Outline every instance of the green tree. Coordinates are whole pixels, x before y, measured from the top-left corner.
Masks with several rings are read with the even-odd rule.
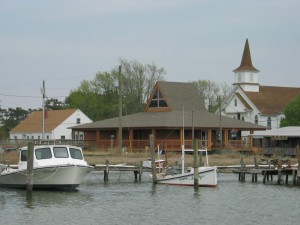
[[[23,109],[19,107],[17,107],[15,108],[2,109],[1,112],[1,117],[2,127],[1,136],[6,137],[10,136],[9,135],[10,130],[16,126],[23,120],[28,116],[31,111],[31,109],[27,110],[29,111]]]
[[[64,109],[64,103],[55,98],[50,98],[52,99],[47,99],[45,102],[45,108],[49,109],[50,110],[59,110]]]
[[[71,91],[66,101],[68,108],[79,108],[94,121],[118,116],[118,111],[119,91],[118,87],[119,75],[119,68],[115,67],[109,72],[98,72],[93,80],[89,81],[85,80],[82,81],[79,87]],[[143,65],[136,61],[128,61],[122,58],[120,62],[122,70],[121,74],[122,78],[123,94],[122,92],[123,102],[123,110],[124,114],[129,114],[143,111],[146,101],[156,82],[160,79],[162,79],[165,72],[163,68],[158,68],[154,63]]]
[[[284,110],[284,112],[285,118],[281,120],[280,126],[282,127],[289,126],[300,126],[300,96],[297,96],[287,104]]]
[[[136,61],[128,61],[125,59],[121,59],[122,72],[123,84],[123,88],[124,104],[126,112],[129,114],[143,111],[148,98],[155,84],[158,80],[162,80],[165,73],[164,68],[160,68],[153,63],[144,65]]]

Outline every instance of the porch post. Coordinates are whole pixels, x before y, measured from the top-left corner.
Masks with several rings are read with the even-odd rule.
[[[130,149],[128,150],[132,151],[133,149],[133,128],[130,128],[129,133],[129,145]]]
[[[211,149],[212,143],[212,130],[210,129],[208,129],[208,149]]]
[[[154,144],[154,148],[156,148],[157,141],[156,140],[156,129],[154,128],[152,128],[151,132],[152,132]]]
[[[98,147],[100,147],[100,130],[96,130],[96,140],[95,145]]]
[[[253,135],[254,131],[252,130],[250,130],[250,137],[249,142],[251,151],[253,148]]]
[[[228,129],[225,129],[224,132],[224,141],[225,147],[228,143]]]

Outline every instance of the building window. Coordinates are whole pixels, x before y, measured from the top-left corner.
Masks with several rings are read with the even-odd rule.
[[[76,124],[80,124],[81,122],[80,118],[77,118],[76,120]]]
[[[240,120],[241,118],[241,117],[240,113],[237,113],[237,119]]]
[[[61,136],[61,140],[65,140],[65,136]]]
[[[256,114],[255,119],[255,124],[258,124],[258,116]]]
[[[267,122],[267,127],[270,128],[271,128],[271,119],[269,115]]]
[[[166,102],[162,94],[159,89],[157,89],[150,103],[149,107],[152,108],[163,108],[168,107]]]
[[[242,116],[242,121],[245,121],[244,116]]]
[[[234,102],[234,106],[237,106],[237,99],[235,99]]]

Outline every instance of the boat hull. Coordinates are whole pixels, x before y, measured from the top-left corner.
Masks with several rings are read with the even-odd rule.
[[[160,184],[178,185],[185,186],[194,186],[194,171],[190,171],[192,172],[188,172],[181,174],[168,175],[158,174],[157,177],[157,183]],[[215,167],[199,167],[199,186],[208,187],[216,187],[217,185],[217,168]]]
[[[67,164],[69,165],[59,165],[43,167],[38,167],[33,169],[33,189],[73,189],[79,186],[82,180],[87,174],[93,170],[93,166],[75,165]],[[1,173],[0,178],[0,186],[4,187],[15,188],[27,188],[27,170],[6,170]]]

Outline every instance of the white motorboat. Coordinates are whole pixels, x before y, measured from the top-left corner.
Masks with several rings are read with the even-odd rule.
[[[190,151],[194,151],[192,150],[183,150],[182,153],[182,164],[181,171],[177,172],[174,168],[170,171],[171,170],[167,170],[167,172],[162,172],[157,174],[157,183],[160,184],[178,185],[187,186],[194,186],[194,168],[185,168],[184,165],[184,153]],[[212,167],[208,165],[208,159],[207,150],[205,149],[203,150],[198,150],[198,152],[205,152],[206,154],[206,165],[198,168],[199,178],[199,186],[208,187],[216,187],[217,185],[217,167]]]
[[[82,180],[87,173],[91,172],[95,167],[88,165],[83,156],[82,149],[78,147],[69,145],[41,145],[34,147],[33,172],[33,189],[50,189],[54,188],[73,189],[79,186]],[[28,175],[27,170],[27,147],[25,147],[20,149],[20,156],[18,165],[15,167],[7,165],[2,171],[0,175],[0,186],[4,187],[21,188],[27,188],[27,179]]]

